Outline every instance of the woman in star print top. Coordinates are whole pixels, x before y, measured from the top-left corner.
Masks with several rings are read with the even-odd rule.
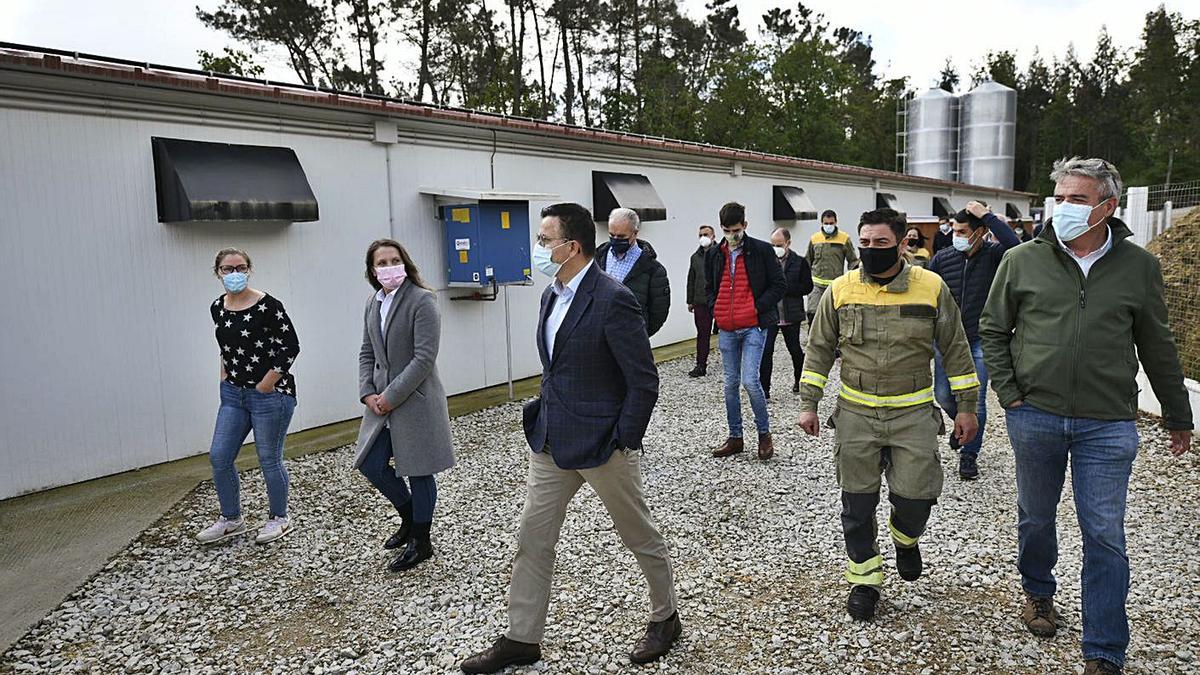
[[[239,478],[234,462],[250,431],[254,431],[256,451],[267,488],[270,512],[255,541],[265,543],[286,535],[292,529],[287,514],[289,478],[283,462],[284,439],[296,404],[296,386],[290,368],[299,352],[298,337],[282,303],[271,295],[248,286],[252,265],[249,255],[240,249],[227,248],[217,253],[213,270],[227,291],[210,305],[210,312],[220,353],[220,401],[210,453],[214,484],[220,505],[221,517],[196,536],[201,543],[213,543],[245,532],[246,526],[241,511]]]
[[[252,298],[246,301],[254,303],[245,310],[229,310],[229,295],[224,295],[214,301],[210,308],[216,329],[215,333],[221,352],[225,380],[244,388],[257,388],[261,391],[273,389],[288,396],[296,397],[295,381],[289,370],[299,350],[299,343],[292,324],[281,302],[271,295],[250,288],[242,293],[255,293],[258,297],[257,302]],[[271,385],[266,379],[272,371],[279,377]]]

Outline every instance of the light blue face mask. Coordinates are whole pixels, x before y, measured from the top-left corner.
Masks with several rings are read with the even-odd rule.
[[[535,268],[547,276],[551,277],[555,277],[563,264],[552,261],[552,256],[553,250],[564,244],[570,242],[565,242],[554,247],[548,247],[538,244],[534,246],[532,253],[532,262]]]
[[[968,252],[972,246],[970,239],[970,237],[966,236],[954,235],[953,237],[952,244],[953,248],[964,253]]]
[[[1093,227],[1100,224],[1089,225],[1088,220],[1093,210],[1105,202],[1090,207],[1085,204],[1077,204],[1064,201],[1054,207],[1052,222],[1053,228],[1061,242],[1070,242],[1085,234]]]
[[[222,282],[226,290],[231,293],[239,293],[247,287],[248,277],[247,273],[237,272],[232,272],[222,277]]]

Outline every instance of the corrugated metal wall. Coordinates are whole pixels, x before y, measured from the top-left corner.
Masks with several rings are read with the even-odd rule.
[[[300,395],[292,432],[358,416],[356,359],[362,331],[362,308],[371,291],[362,276],[364,249],[372,239],[390,234],[407,245],[432,284],[445,287],[440,225],[433,217],[433,201],[417,191],[423,186],[488,188],[493,170],[491,148],[446,136],[403,134],[399,145],[375,145],[348,122],[344,138],[295,132],[210,126],[199,109],[194,124],[9,107],[0,93],[0,314],[3,318],[0,361],[0,498],[207,452],[217,405],[217,353],[207,307],[222,290],[211,272],[213,253],[227,244],[246,248],[255,259],[252,285],[280,297],[293,317],[303,348],[295,366]],[[595,145],[595,155],[561,152],[531,140],[517,152],[500,147],[493,160],[496,188],[554,193],[590,207],[592,169],[646,173],[667,205],[669,221],[644,224],[641,236],[653,243],[671,276],[673,310],[655,345],[687,340],[694,334],[684,297],[686,275],[699,223],[716,223],[718,208],[729,199],[746,203],[752,236],[769,237],[772,184],[804,186],[819,209],[834,208],[851,231],[859,213],[874,206],[875,184],[842,176],[801,177],[749,172],[739,178],[690,158],[639,157],[627,149]],[[157,224],[150,136],[293,147],[320,203],[321,220],[313,223]],[[440,371],[450,393],[460,393],[505,381],[504,303],[450,302],[461,290],[440,290],[443,319]],[[547,281],[539,277],[533,287],[510,287],[515,377],[536,375],[539,367],[533,336],[538,298]],[[892,188],[911,214],[928,213],[931,196],[947,193]],[[802,253],[817,223],[794,226],[794,246]],[[969,198],[996,199],[984,193],[953,195],[956,207]],[[394,225],[389,227],[389,162]]]

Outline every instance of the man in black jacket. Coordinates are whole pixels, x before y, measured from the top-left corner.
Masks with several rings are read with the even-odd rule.
[[[652,336],[659,331],[669,315],[670,293],[668,276],[664,266],[657,261],[655,252],[648,242],[637,240],[640,219],[636,212],[627,208],[617,208],[610,213],[608,223],[610,241],[596,248],[595,259],[598,266],[630,289],[640,305],[646,325],[648,335]]]
[[[697,350],[695,367],[688,373],[689,377],[701,377],[707,375],[707,366],[713,332],[713,318],[708,303],[705,270],[705,257],[708,250],[712,248],[716,241],[714,228],[710,225],[704,224],[699,227],[699,246],[690,258],[686,289],[688,311],[693,314],[697,334],[696,343]]]
[[[949,216],[941,216],[939,219],[939,231],[934,235],[933,246],[933,253],[935,254],[941,250],[952,246],[953,232],[951,220]]]
[[[937,253],[930,262],[928,269],[942,277],[959,306],[965,331],[970,346],[982,392],[986,392],[987,376],[979,333],[979,321],[997,270],[1005,252],[1021,243],[1013,229],[980,202],[970,201],[966,208],[955,215],[953,227],[954,239],[952,246]],[[952,434],[949,441],[951,449],[959,450],[959,475],[962,480],[974,480],[979,477],[977,461],[986,422],[986,395],[981,394],[977,406],[979,432],[973,440],[960,448]],[[957,405],[939,353],[935,349],[935,393],[938,403],[952,419],[958,414]],[[989,230],[995,238],[995,243],[984,242],[984,236]]]
[[[1013,219],[1009,221],[1015,233],[1021,242],[1024,243],[1031,241],[1032,237],[1026,229],[1023,222],[1018,219]]]
[[[784,275],[786,290],[779,304],[779,323],[769,328],[760,368],[760,379],[766,398],[770,399],[771,379],[773,368],[773,354],[777,336],[782,333],[792,361],[793,377],[792,393],[798,393],[804,355],[800,340],[800,326],[806,319],[804,299],[813,289],[811,270],[808,261],[790,249],[791,232],[784,228],[778,228],[771,234],[771,243]]]
[[[706,255],[708,302],[720,331],[719,342],[724,370],[724,394],[729,431],[727,441],[713,452],[714,457],[727,457],[744,451],[740,388],[744,387],[749,397],[758,433],[758,457],[762,460],[770,459],[774,453],[766,399],[759,378],[759,369],[768,329],[779,322],[778,305],[786,289],[782,272],[769,243],[746,236],[745,206],[731,201],[720,210],[720,223],[725,242],[711,248]]]

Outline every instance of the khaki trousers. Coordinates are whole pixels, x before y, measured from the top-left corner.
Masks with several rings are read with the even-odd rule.
[[[556,545],[569,502],[585,482],[592,486],[606,508],[623,543],[634,555],[648,583],[651,607],[650,621],[663,621],[676,611],[677,601],[668,546],[651,517],[645,500],[638,451],[616,451],[605,465],[589,469],[565,470],[558,467],[548,452],[531,453],[527,482],[527,494],[521,521],[517,552],[514,560],[509,601],[509,639],[527,643],[541,643],[548,610]]]
[[[835,466],[839,485],[844,492],[864,494],[879,493],[882,475],[886,477],[890,493],[913,500],[935,500],[941,496],[944,478],[938,450],[938,435],[942,425],[942,411],[930,404],[898,408],[854,409],[841,400],[834,414],[835,432]]]

